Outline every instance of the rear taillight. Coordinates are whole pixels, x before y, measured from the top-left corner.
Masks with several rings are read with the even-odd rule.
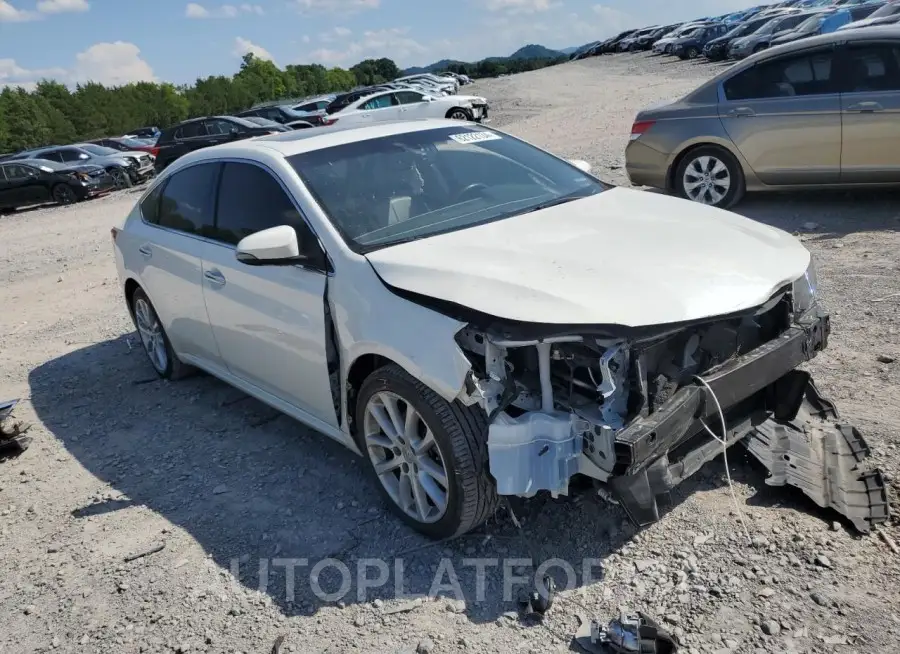
[[[324,120],[322,123],[323,126],[330,126],[335,124],[338,120],[337,118],[331,118]]]
[[[154,157],[158,156],[160,149],[159,147],[151,147],[149,151]]]
[[[635,121],[632,126],[630,137],[630,140],[635,140],[637,139],[651,128],[655,123],[655,121]]]

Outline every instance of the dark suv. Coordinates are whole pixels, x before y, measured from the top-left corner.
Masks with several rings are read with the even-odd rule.
[[[254,116],[267,119],[292,128],[294,129],[308,125],[315,126],[321,124],[320,115],[312,116],[294,111],[290,106],[280,105],[267,105],[249,109],[236,114],[235,115],[239,117],[247,117]],[[297,125],[301,121],[307,125]]]
[[[156,144],[157,152],[155,167],[158,173],[178,158],[187,153],[195,150],[241,139],[270,134],[274,132],[271,128],[251,122],[239,117],[231,116],[212,116],[188,120],[163,130]]]

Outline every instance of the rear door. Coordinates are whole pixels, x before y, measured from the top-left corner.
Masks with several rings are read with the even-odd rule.
[[[325,262],[319,243],[285,188],[272,172],[258,164],[247,162],[225,162],[219,192],[215,238],[217,245],[204,245],[203,263],[203,294],[214,333],[229,372],[244,381],[307,413],[331,427],[338,425],[326,354],[325,290],[327,277],[325,271],[315,265],[247,265],[236,260],[235,245],[245,236],[270,227],[289,224],[296,230],[301,250],[316,253],[315,259]]]
[[[10,195],[19,204],[11,206],[19,206],[49,201],[51,197],[47,182],[42,179],[41,173],[36,169],[27,165],[13,163],[4,165],[6,182]]]
[[[768,185],[835,183],[839,181],[841,168],[841,98],[837,90],[833,62],[835,55],[832,47],[813,49],[772,58],[735,74],[720,85],[719,115],[729,136],[761,181]]]
[[[838,52],[843,127],[841,170],[841,183],[859,183],[900,182],[900,42],[894,41],[850,42]]]
[[[176,131],[174,138],[174,144],[173,148],[175,152],[173,159],[177,158],[192,151],[212,145],[206,131],[205,121],[197,121],[185,124]]]
[[[133,232],[127,230],[128,239],[122,247],[129,268],[136,271],[142,284],[163,323],[173,347],[179,355],[185,355],[208,367],[221,367],[221,361],[204,303],[202,285],[202,265],[199,253],[213,229],[214,200],[220,167],[220,163],[200,163],[178,171],[146,197],[141,205],[142,221]]]
[[[8,180],[6,172],[7,165],[0,165],[0,208],[14,208],[18,206],[18,189]]]

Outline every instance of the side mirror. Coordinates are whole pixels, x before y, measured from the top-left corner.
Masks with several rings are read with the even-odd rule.
[[[242,263],[249,265],[287,265],[299,262],[301,258],[299,245],[296,233],[293,227],[286,225],[281,225],[254,233],[242,239],[236,246],[236,259]]]
[[[567,161],[572,165],[584,172],[589,174],[591,172],[592,168],[591,164],[586,161],[582,160],[575,159],[571,159]]]

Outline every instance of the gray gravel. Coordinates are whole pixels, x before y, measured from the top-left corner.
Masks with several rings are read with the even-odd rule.
[[[505,513],[465,539],[430,545],[386,513],[353,454],[215,380],[202,376],[172,384],[156,380],[125,313],[111,254],[109,229],[129,211],[135,195],[121,194],[72,207],[35,209],[0,218],[0,396],[25,397],[15,415],[33,424],[34,444],[21,458],[0,463],[0,652],[268,652],[282,635],[281,652],[567,652],[580,615],[609,620],[621,605],[648,611],[675,633],[688,653],[763,652],[894,652],[900,639],[900,560],[878,536],[859,537],[793,490],[765,488],[763,471],[736,450],[730,459],[735,489],[756,546],[746,546],[718,458],[677,490],[672,509],[661,522],[638,533],[615,508],[582,491],[570,498],[534,500],[516,509],[539,559],[563,558],[579,573],[573,589],[563,592],[542,624],[519,614],[515,600],[504,601],[502,568],[525,574],[530,554]],[[830,347],[810,365],[822,389],[867,436],[876,460],[897,487],[900,422],[900,215],[894,191],[749,197],[738,212],[798,233],[819,258],[822,287],[834,320]],[[642,105],[684,93],[711,73],[713,66],[623,54],[475,84],[494,106],[494,124],[568,157],[587,159],[609,181],[625,184],[623,151],[634,114]],[[335,603],[320,600],[310,585],[310,567],[330,556],[340,560],[354,573],[350,593]],[[359,596],[355,571],[366,558],[388,560],[389,583]],[[447,562],[458,575],[464,598],[424,600],[439,570],[446,589],[452,587]],[[284,562],[268,567],[268,583],[260,584],[259,560],[306,558],[308,567],[298,567],[292,594]],[[477,585],[472,558],[497,559]],[[333,568],[321,574],[322,590],[335,591],[339,581]],[[405,588],[397,595],[395,557],[402,559]],[[584,560],[602,561],[587,582],[581,575]],[[886,529],[896,543],[900,539],[897,523]],[[378,567],[369,563],[368,578],[378,577]]]

